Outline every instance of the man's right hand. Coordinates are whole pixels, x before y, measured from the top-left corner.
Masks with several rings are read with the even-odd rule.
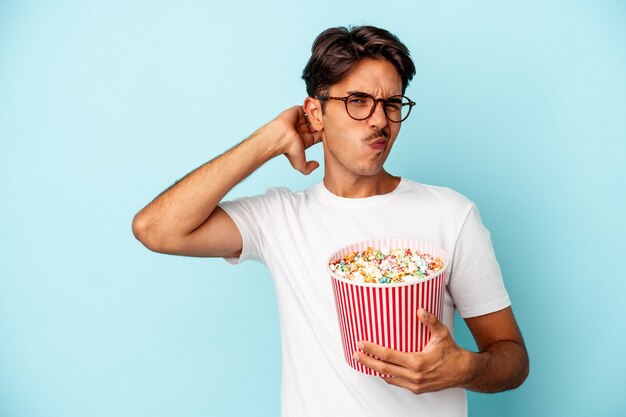
[[[322,140],[322,132],[314,129],[310,126],[302,106],[294,106],[281,113],[231,150],[196,169],[161,194],[137,214],[133,221],[133,234],[148,248],[157,252],[190,256],[223,257],[237,257],[242,248],[242,237],[233,220],[217,205],[227,192],[267,161],[281,154],[285,155],[295,169],[307,175],[320,166],[318,161],[306,161],[305,150]]]
[[[319,167],[319,163],[313,160],[309,161],[306,160],[305,150],[317,143],[322,142],[322,132],[314,129],[309,123],[305,112],[302,106],[294,106],[279,114],[270,124],[275,124],[283,133],[283,144],[284,154],[291,164],[293,168],[301,172],[302,174],[307,175]]]

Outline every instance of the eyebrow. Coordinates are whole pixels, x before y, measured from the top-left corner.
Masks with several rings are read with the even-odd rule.
[[[347,95],[356,94],[367,94],[373,96],[372,94],[366,92],[355,90],[349,90],[351,91],[346,91]],[[401,96],[402,94],[400,93],[398,94],[394,94],[386,98],[397,96]]]

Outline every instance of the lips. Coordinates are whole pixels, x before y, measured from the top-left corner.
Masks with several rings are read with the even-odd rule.
[[[387,141],[385,138],[381,138],[377,140],[371,143],[370,142],[370,147],[371,147],[376,150],[380,150],[384,149],[385,145],[386,145]]]

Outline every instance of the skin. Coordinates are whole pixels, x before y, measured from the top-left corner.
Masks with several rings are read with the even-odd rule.
[[[386,382],[409,390],[415,394],[437,391],[447,388],[459,387],[480,392],[491,393],[516,388],[525,380],[528,374],[528,355],[510,307],[497,312],[465,320],[473,335],[479,348],[479,352],[472,352],[458,346],[450,335],[449,329],[433,315],[420,308],[417,314],[419,319],[431,332],[431,339],[420,353],[407,353],[394,350],[366,341],[361,341],[359,345],[360,351],[354,352],[354,358],[364,365],[385,375],[382,379]]]
[[[401,123],[388,122],[381,103],[376,106],[374,113],[368,119],[361,121],[354,120],[347,114],[343,101],[328,101],[325,114],[322,113],[320,100],[308,97],[303,104],[307,114],[312,128],[317,131],[321,131],[324,143],[324,159],[325,163],[324,184],[334,194],[344,197],[356,198],[388,193],[394,190],[399,183],[400,179],[389,174],[382,168],[400,131]],[[365,59],[356,65],[341,82],[332,86],[328,92],[328,96],[345,97],[352,91],[365,92],[379,99],[402,94],[402,82],[400,76],[393,65],[387,61]],[[370,143],[381,140],[387,140],[383,150],[372,149]]]
[[[324,183],[328,190],[341,197],[358,198],[389,193],[398,186],[400,179],[386,172],[383,166],[399,133],[401,124],[388,122],[380,102],[369,119],[358,122],[347,115],[343,101],[329,101],[323,113],[320,100],[308,97],[302,105],[287,109],[235,147],[191,172],[158,196],[135,216],[132,227],[134,235],[149,249],[156,252],[189,256],[216,257],[239,257],[243,244],[240,232],[232,220],[217,204],[237,184],[267,161],[284,154],[294,168],[306,176],[319,167],[318,161],[307,161],[305,150],[322,141],[324,145]],[[386,382],[417,394],[455,387],[484,392],[495,392],[515,388],[523,382],[528,374],[528,356],[511,308],[465,320],[480,351],[474,352],[458,347],[448,329],[432,315],[420,310],[417,317],[431,330],[432,337],[421,353],[399,352],[364,340],[354,357],[364,365],[387,376],[383,378]],[[402,93],[401,78],[393,65],[383,60],[364,59],[360,62],[338,83],[330,87],[329,96],[347,96],[351,90],[366,92],[377,98],[385,98]],[[375,149],[370,144],[382,140],[386,141],[381,149]]]

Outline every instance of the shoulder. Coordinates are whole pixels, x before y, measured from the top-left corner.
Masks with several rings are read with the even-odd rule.
[[[294,191],[286,187],[271,187],[267,188],[265,194],[264,193],[265,198],[284,203],[294,203],[299,201],[305,199],[310,192],[311,192],[311,188],[302,190]]]
[[[422,204],[426,203],[438,206],[443,210],[450,211],[459,211],[467,214],[474,204],[471,200],[464,195],[448,187],[437,186],[420,183],[409,179],[403,178],[404,192],[407,195],[414,196],[419,199]]]
[[[289,199],[294,198],[295,193],[290,189],[286,187],[270,187],[266,189],[264,196],[267,198],[276,199]]]
[[[261,194],[250,196],[241,196],[220,202],[220,206],[245,206],[251,209],[264,210],[262,209],[270,210],[278,206],[287,206],[295,204],[304,198],[307,190],[304,190],[295,192],[286,187],[268,187],[263,194]]]

